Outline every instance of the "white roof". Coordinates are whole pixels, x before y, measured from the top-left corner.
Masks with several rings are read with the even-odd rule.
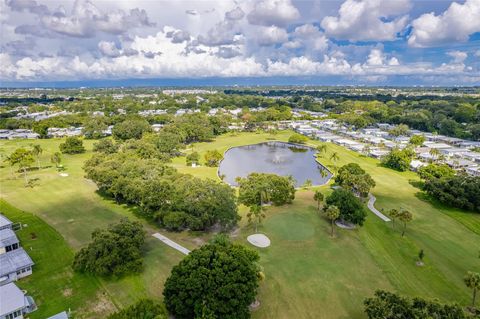
[[[0,316],[4,316],[17,310],[23,309],[27,306],[24,294],[14,283],[9,283],[0,287]]]
[[[410,167],[415,168],[419,168],[419,167],[427,165],[425,163],[418,160],[412,160],[410,164]]]

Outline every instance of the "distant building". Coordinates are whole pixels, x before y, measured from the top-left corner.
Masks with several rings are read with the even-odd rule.
[[[480,167],[467,167],[466,169],[466,173],[472,176],[480,177]]]

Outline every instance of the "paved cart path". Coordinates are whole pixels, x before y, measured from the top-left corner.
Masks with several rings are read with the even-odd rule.
[[[188,249],[171,240],[165,236],[157,232],[158,233],[154,233],[152,236],[158,239],[164,243],[165,244],[177,250],[186,255],[187,255],[191,252]]]
[[[386,222],[390,222],[392,220],[386,216],[379,211],[374,207],[374,204],[376,200],[375,196],[374,196],[371,194],[369,194],[369,200],[367,205],[370,210],[371,211],[381,219]]]

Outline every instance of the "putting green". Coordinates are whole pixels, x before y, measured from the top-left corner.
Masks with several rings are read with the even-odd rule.
[[[270,230],[274,232],[274,236],[282,240],[293,241],[300,241],[307,240],[313,237],[315,233],[315,229],[311,223],[308,216],[291,213],[285,213],[279,214],[273,216],[266,221],[266,225]]]

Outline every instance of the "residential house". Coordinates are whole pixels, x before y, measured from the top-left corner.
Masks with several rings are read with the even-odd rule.
[[[20,247],[18,238],[17,237],[14,231],[10,228],[0,229],[0,255],[10,252],[19,248]]]
[[[5,253],[0,255],[0,285],[3,285],[30,275],[32,274],[32,267],[34,264],[32,260],[28,255],[23,248],[20,247],[16,249]]]
[[[12,229],[13,225],[13,223],[6,217],[1,214],[0,215],[0,230],[7,229]]]
[[[25,315],[32,312],[36,310],[37,308],[34,301],[32,297],[26,295],[13,283],[9,283],[0,287],[0,319],[23,319]]]
[[[465,169],[466,173],[472,176],[480,177],[480,167],[476,166],[477,167],[468,167]]]
[[[416,172],[418,169],[422,167],[427,165],[427,164],[421,161],[417,160],[412,160],[410,163],[410,168],[411,170]]]

